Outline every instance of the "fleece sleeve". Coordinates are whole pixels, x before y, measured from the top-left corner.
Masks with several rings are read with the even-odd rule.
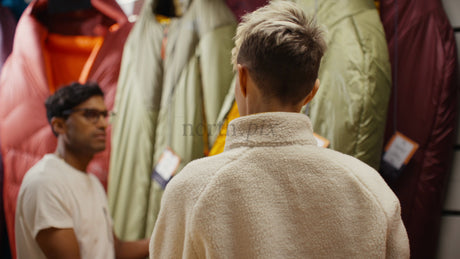
[[[187,184],[185,180],[179,179],[179,176],[170,182],[167,187],[162,198],[161,209],[152,234],[149,248],[150,254],[150,258],[198,258],[194,249],[190,231],[194,227],[191,226],[194,203],[198,190]]]
[[[387,236],[387,247],[386,252],[387,250],[386,258],[402,258],[400,259],[410,258],[410,252],[408,236],[401,217],[400,208],[399,202],[395,202],[393,214],[390,214]]]

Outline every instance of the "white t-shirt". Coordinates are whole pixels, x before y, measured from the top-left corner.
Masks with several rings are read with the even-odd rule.
[[[76,170],[54,154],[47,154],[35,165],[25,175],[19,192],[16,211],[15,224],[16,247],[18,259],[46,258],[35,239],[39,231],[50,227],[59,228],[73,228],[78,242],[81,258],[96,259],[115,258],[112,224],[108,208],[107,198],[103,188],[98,179],[93,175]]]

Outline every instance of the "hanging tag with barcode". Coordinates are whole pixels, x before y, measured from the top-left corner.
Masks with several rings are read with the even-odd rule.
[[[155,167],[152,174],[152,178],[158,182],[163,188],[163,190],[176,172],[177,168],[179,167],[180,161],[180,157],[173,152],[170,148],[166,148],[162,154],[159,160],[159,161]]]
[[[419,145],[415,142],[402,134],[401,132],[396,132],[390,140],[385,149],[385,152],[383,156],[383,160],[397,170],[401,169],[403,166],[407,165],[417,149]]]

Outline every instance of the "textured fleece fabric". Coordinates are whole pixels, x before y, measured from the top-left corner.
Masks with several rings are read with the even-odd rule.
[[[193,161],[167,185],[162,201],[162,205],[150,244],[150,258],[409,258],[409,247],[407,235],[400,216],[400,207],[398,199],[376,171],[357,159],[332,150],[316,146],[309,118],[304,114],[278,112],[258,114],[237,118],[229,124],[225,149],[222,154]]]

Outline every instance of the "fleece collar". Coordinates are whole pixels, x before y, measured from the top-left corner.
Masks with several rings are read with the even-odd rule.
[[[269,112],[240,117],[230,122],[228,126],[225,150],[228,150],[239,147],[266,146],[301,145],[316,145],[317,143],[313,135],[312,126],[310,120],[305,114],[285,112]]]

